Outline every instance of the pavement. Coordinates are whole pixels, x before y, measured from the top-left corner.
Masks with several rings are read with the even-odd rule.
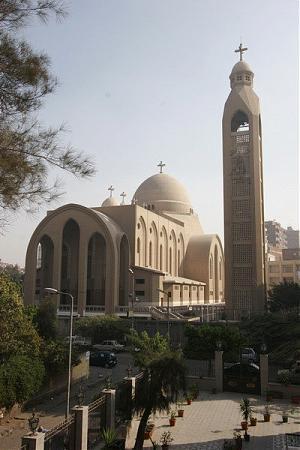
[[[170,446],[171,450],[223,450],[224,439],[232,439],[234,431],[241,431],[241,418],[239,404],[243,394],[232,393],[212,394],[202,392],[198,399],[190,405],[185,405],[184,418],[177,418],[175,427],[169,427],[169,416],[165,414],[158,414],[151,418],[155,424],[152,440],[159,442],[163,432],[170,431],[174,440]],[[243,441],[243,449],[254,450],[285,450],[284,437],[285,433],[300,432],[300,408],[296,408],[287,401],[279,400],[269,404],[271,415],[270,423],[263,422],[263,415],[265,404],[260,397],[249,396],[257,419],[257,425],[248,429],[250,436],[250,442]],[[136,417],[132,423],[125,446],[128,450],[133,448],[139,421]],[[289,410],[289,423],[282,423],[281,412]],[[144,440],[144,449],[152,449],[151,440]]]

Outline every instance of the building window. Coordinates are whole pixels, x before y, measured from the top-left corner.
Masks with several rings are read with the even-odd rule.
[[[150,242],[149,245],[149,266],[152,266],[152,242]]]
[[[293,266],[291,265],[283,265],[282,267],[282,271],[285,273],[293,273]]]
[[[270,265],[269,268],[269,272],[272,273],[278,273],[280,272],[280,268],[279,265]]]
[[[144,284],[145,283],[145,279],[143,279],[137,278],[135,281],[136,284]]]
[[[140,253],[140,238],[138,238],[137,241],[137,253]]]
[[[175,285],[174,288],[175,290],[179,290],[179,286],[177,285]]]
[[[249,75],[246,75],[245,78],[247,81],[250,81],[251,79]]]
[[[139,297],[144,297],[145,295],[145,291],[143,290],[136,290],[135,293],[136,296]]]
[[[210,258],[209,265],[209,278],[212,279],[212,274],[213,270],[212,265],[213,267],[212,258]]]
[[[242,76],[240,75],[237,76],[237,81],[241,81],[242,80]]]

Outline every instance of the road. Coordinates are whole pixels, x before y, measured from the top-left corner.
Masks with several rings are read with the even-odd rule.
[[[132,358],[130,354],[126,353],[121,353],[117,355],[118,363],[113,369],[108,369],[96,367],[90,367],[90,374],[88,380],[82,384],[84,395],[84,399],[83,404],[89,404],[104,387],[105,383],[105,377],[110,376],[113,385],[122,380],[127,374],[127,367],[132,364]],[[0,450],[19,450],[21,446],[21,437],[29,431],[28,424],[28,419],[31,415],[31,412],[21,413],[16,417],[4,422],[0,426]],[[39,424],[46,429],[50,429],[64,420],[66,400],[66,394],[62,393],[40,404],[35,407],[36,415],[40,420]],[[77,404],[77,394],[80,387],[77,385],[71,392],[71,408]]]

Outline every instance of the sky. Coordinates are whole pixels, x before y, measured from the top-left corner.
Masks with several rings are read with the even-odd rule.
[[[58,77],[59,85],[55,93],[47,98],[38,118],[46,125],[57,126],[63,123],[67,125],[68,131],[63,140],[93,157],[98,173],[90,180],[80,180],[64,172],[51,171],[50,179],[57,175],[63,179],[65,194],[54,205],[42,207],[34,215],[21,211],[11,215],[9,224],[0,237],[0,260],[24,266],[27,245],[34,230],[47,211],[67,203],[76,203],[88,206],[99,206],[109,194],[107,190],[111,184],[115,186],[115,197],[126,191],[128,203],[142,181],[158,172],[157,164],[161,160],[166,163],[165,171],[183,183],[189,193],[192,204],[206,233],[217,233],[223,238],[222,121],[223,107],[230,90],[229,75],[239,56],[234,51],[241,41],[249,50],[243,55],[255,74],[254,89],[260,98],[262,115],[265,215],[266,220],[275,219],[285,226],[299,227],[298,175],[299,167],[298,152],[299,36],[298,0],[252,0],[248,2],[231,0],[69,0],[68,5],[69,16],[61,22],[51,19],[47,25],[34,22],[23,33],[36,50],[46,52],[51,59],[51,70]]]

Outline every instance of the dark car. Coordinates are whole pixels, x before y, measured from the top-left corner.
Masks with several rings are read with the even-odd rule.
[[[114,367],[117,363],[117,359],[114,353],[106,351],[94,351],[96,352],[91,352],[90,357],[90,365],[93,366],[105,367],[109,368]]]
[[[261,393],[260,392],[260,370],[259,366],[253,363],[236,363],[229,367],[224,368],[224,390],[257,394]]]

